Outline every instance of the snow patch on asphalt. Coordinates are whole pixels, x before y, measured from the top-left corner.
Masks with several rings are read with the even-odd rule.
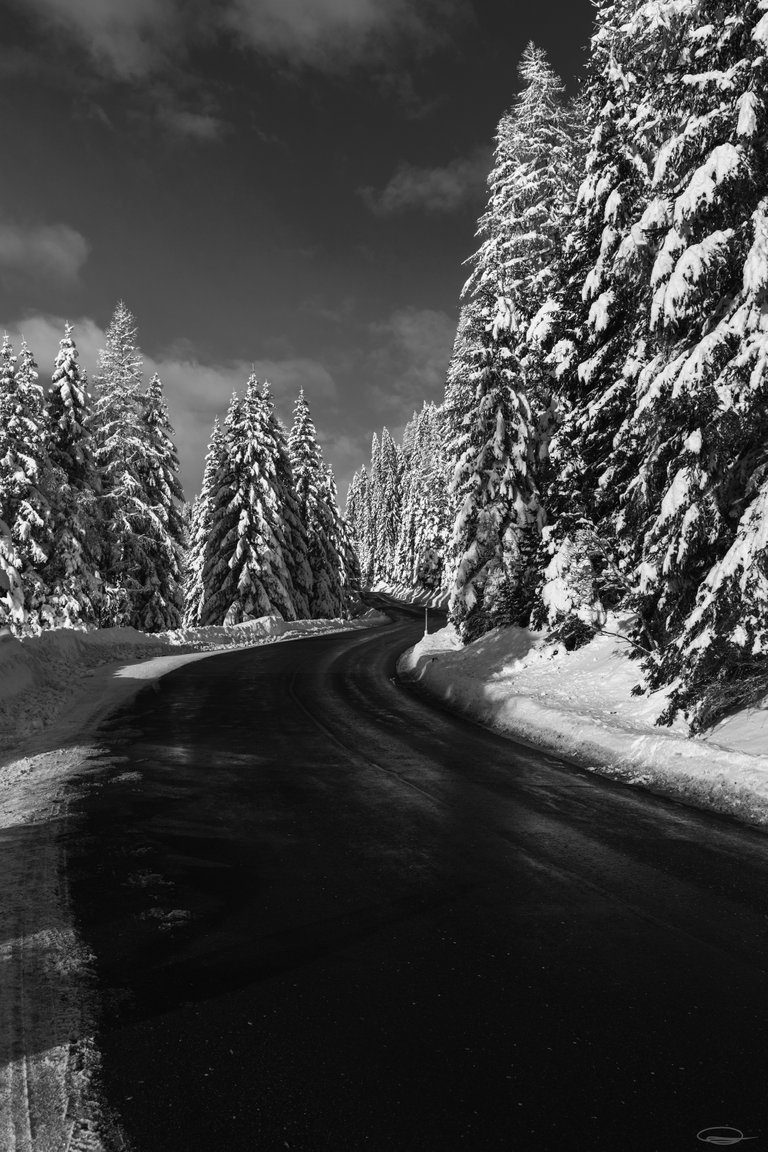
[[[370,627],[390,621],[380,613],[368,612],[354,621],[285,621],[275,616],[223,628],[185,629],[153,637],[128,628],[93,631],[58,630],[19,640],[7,633],[0,635],[0,750],[7,754],[0,768],[0,907],[3,913],[3,932],[0,938],[0,1150],[12,1152],[119,1152],[127,1147],[118,1127],[101,1102],[98,1088],[100,1059],[94,1040],[93,960],[73,926],[67,890],[65,847],[62,833],[68,829],[69,809],[85,764],[99,753],[89,737],[106,716],[154,680],[183,665],[223,651]],[[159,926],[169,932],[190,915],[185,909],[171,909]]]
[[[704,737],[691,737],[683,720],[678,718],[670,728],[655,726],[655,720],[665,708],[671,688],[638,697],[631,692],[641,678],[637,662],[629,659],[630,646],[624,638],[629,620],[612,616],[606,623],[607,632],[571,654],[560,645],[548,642],[544,635],[519,628],[497,629],[463,649],[452,625],[425,637],[399,660],[400,675],[416,682],[431,696],[456,711],[503,734],[529,742],[593,771],[699,807],[733,815],[749,823],[768,826],[768,703],[725,720]]]

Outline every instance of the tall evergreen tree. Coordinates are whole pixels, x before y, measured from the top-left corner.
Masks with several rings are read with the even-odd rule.
[[[46,562],[50,546],[50,510],[45,494],[49,464],[46,450],[42,392],[34,360],[24,342],[18,363],[6,334],[0,353],[0,517],[8,528],[20,566],[19,571],[26,621],[37,628],[47,619],[46,589],[39,573]]]
[[[359,569],[361,585],[368,588],[371,583],[371,563],[372,553],[370,535],[370,505],[369,478],[367,470],[363,467],[353,475],[348,490],[345,511],[345,520],[349,530],[351,542],[356,554]]]
[[[401,503],[401,467],[398,450],[386,426],[382,431],[381,438],[375,442],[371,466],[372,489],[371,494],[371,516],[373,581],[392,584],[396,579],[395,558],[400,521]]]
[[[664,206],[652,196],[652,174],[659,143],[670,129],[672,109],[653,102],[653,93],[662,86],[668,91],[679,82],[679,28],[683,6],[675,4],[638,5],[635,0],[604,0],[598,7],[585,92],[581,101],[590,135],[586,169],[557,264],[554,291],[532,324],[534,342],[548,351],[548,366],[556,385],[556,425],[544,471],[548,524],[538,564],[549,568],[555,584],[543,573],[535,619],[554,621],[573,612],[585,621],[600,622],[607,607],[627,591],[619,575],[629,564],[634,541],[621,517],[626,491],[638,469],[638,454],[626,441],[618,448],[621,431],[635,409],[637,378],[645,357],[644,342],[650,303],[647,278],[658,242],[658,220]]]
[[[194,503],[192,511],[184,593],[185,606],[184,625],[191,627],[200,626],[202,608],[207,597],[203,576],[203,572],[208,544],[212,530],[214,505],[218,484],[223,474],[226,446],[223,432],[217,416],[213,426],[205,462],[201,490]]]
[[[308,559],[312,574],[312,587],[309,599],[309,615],[313,618],[339,618],[345,611],[344,566],[339,518],[332,503],[328,481],[308,404],[302,389],[299,394],[294,410],[294,418],[288,442],[294,487],[307,539]]]
[[[14,544],[8,525],[0,518],[0,628],[24,624],[27,616],[24,604],[24,595],[21,578],[21,561]]]
[[[95,458],[102,480],[102,512],[103,534],[101,567],[104,583],[100,624],[108,626],[136,624],[146,564],[145,551],[152,517],[143,483],[148,453],[147,429],[142,417],[142,358],[138,347],[136,321],[124,303],[120,300],[107,330],[105,348],[100,351],[96,391],[91,420]]]
[[[555,263],[573,181],[579,136],[564,100],[564,88],[541,50],[529,43],[520,65],[521,92],[498,126],[487,208],[478,225],[480,246],[472,261],[473,271],[464,289],[465,306],[461,317],[446,392],[445,408],[452,423],[453,497],[459,506],[451,547],[451,618],[464,639],[471,639],[497,624],[527,621],[532,601],[534,557],[543,516],[538,476],[541,427],[547,425],[552,396],[540,373],[540,355],[528,346],[528,327],[553,287]]]
[[[142,567],[137,577],[138,586],[134,602],[133,619],[135,626],[148,633],[176,628],[181,624],[183,606],[182,570],[185,540],[183,517],[184,498],[179,477],[179,463],[161,380],[155,372],[143,397],[141,416],[145,449],[139,472],[146,512]]]
[[[378,433],[372,435],[370,473],[368,491],[368,549],[369,569],[364,574],[366,586],[371,587],[381,578],[381,555],[382,547],[379,537],[380,525],[383,512],[383,489],[381,445]]]
[[[267,425],[274,447],[276,500],[280,513],[282,534],[284,541],[284,561],[290,576],[293,589],[293,609],[297,618],[306,618],[310,615],[309,606],[312,588],[312,573],[309,562],[306,532],[296,494],[286,431],[276,413],[269,384],[265,382],[261,394]]]
[[[652,178],[659,246],[649,277],[651,303],[645,364],[638,377],[638,407],[623,436],[625,444],[642,444],[642,465],[627,491],[627,522],[644,533],[637,608],[657,647],[646,663],[651,685],[678,682],[666,719],[684,707],[696,726],[709,721],[729,691],[745,692],[744,683],[768,674],[768,592],[766,490],[768,463],[768,384],[765,311],[768,300],[768,175],[766,87],[768,80],[768,20],[760,0],[747,0],[723,22],[721,5],[705,0],[678,25],[680,68],[687,76],[678,93],[666,86],[654,99],[673,105],[677,126],[659,148]]]
[[[237,545],[237,533],[240,511],[238,500],[238,472],[236,464],[236,452],[242,436],[243,402],[235,391],[230,400],[225,418],[221,444],[215,452],[213,438],[206,469],[210,466],[210,504],[208,510],[201,511],[200,527],[207,522],[208,531],[205,539],[200,541],[200,597],[197,617],[192,623],[202,626],[222,624],[230,613],[237,610],[237,589],[231,565]]]
[[[96,623],[102,581],[99,572],[99,522],[98,499],[100,484],[94,460],[88,423],[90,402],[85,374],[81,372],[71,325],[67,323],[55,362],[51,385],[46,398],[47,420],[47,448],[51,465],[52,489],[49,497],[52,511],[52,541],[47,563],[43,572],[52,613],[52,623],[66,625]]]
[[[282,441],[269,394],[260,388],[255,376],[250,376],[243,401],[233,396],[225,423],[226,448],[216,482],[211,529],[203,567],[205,598],[201,611],[201,624],[236,623],[276,611],[288,620],[307,613],[306,592],[294,584],[294,573],[298,573],[308,586],[311,579],[306,559],[306,544],[302,555],[300,543],[304,541],[295,496],[286,516],[285,487],[291,469],[283,436]]]
[[[320,496],[326,508],[330,535],[334,543],[337,559],[341,597],[341,615],[346,616],[351,605],[357,601],[361,587],[361,569],[351,533],[339,510],[337,486],[331,465],[325,465],[323,478],[320,488]]]

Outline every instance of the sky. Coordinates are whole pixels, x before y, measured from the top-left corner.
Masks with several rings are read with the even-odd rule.
[[[583,71],[593,19],[592,0],[358,0],[3,0],[3,46],[0,55],[0,325],[16,342],[23,333],[39,362],[41,383],[47,384],[65,321],[72,322],[82,364],[92,376],[115,303],[121,298],[136,317],[147,377],[156,370],[165,384],[188,499],[198,491],[212,421],[252,371],[271,382],[280,413],[288,421],[298,389],[304,387],[327,461],[334,467],[342,499],[352,473],[369,458],[371,433],[386,424],[396,439],[415,408],[442,395],[464,281],[485,196],[496,124],[518,91],[517,63],[529,39],[544,49],[571,92]]]

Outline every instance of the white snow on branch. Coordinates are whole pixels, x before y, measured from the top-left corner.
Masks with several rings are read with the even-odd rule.
[[[674,222],[679,225],[694,219],[702,210],[711,206],[717,195],[723,188],[739,179],[745,171],[745,163],[742,151],[738,147],[726,142],[714,148],[708,158],[694,173],[686,189],[675,201]]]

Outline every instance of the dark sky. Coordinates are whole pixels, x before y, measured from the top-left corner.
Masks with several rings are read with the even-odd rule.
[[[421,400],[440,398],[466,269],[461,264],[472,253],[496,123],[515,95],[517,61],[530,38],[544,48],[572,91],[584,65],[593,12],[590,0],[263,0],[5,0],[0,68],[0,324],[15,337],[23,331],[47,376],[66,319],[72,320],[83,363],[91,373],[116,300],[122,297],[137,319],[147,370],[159,370],[169,396],[188,497],[198,489],[211,421],[252,370],[270,381],[285,419],[302,384],[343,496],[349,476],[367,457],[371,431],[386,423],[396,436]]]

